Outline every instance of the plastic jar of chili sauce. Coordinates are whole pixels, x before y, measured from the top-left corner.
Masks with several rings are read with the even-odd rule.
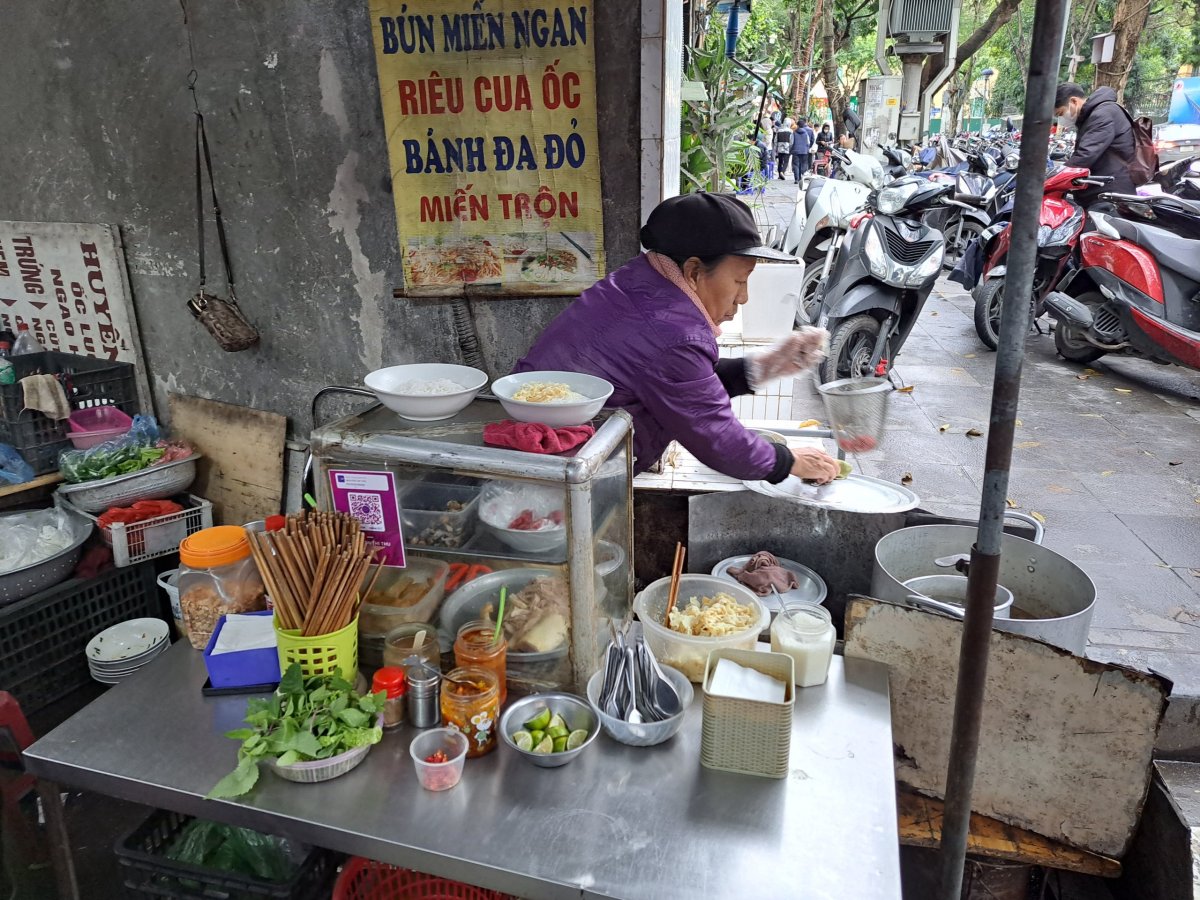
[[[502,632],[497,640],[493,640],[496,630],[496,626],[483,620],[476,620],[467,623],[459,629],[454,646],[455,664],[460,667],[469,666],[476,666],[492,672],[498,681],[499,701],[501,707],[507,700],[506,678],[507,644]]]
[[[498,682],[493,671],[474,666],[457,668],[442,679],[441,696],[441,712],[445,726],[460,730],[468,739],[467,758],[481,757],[495,749],[500,704]]]
[[[385,692],[385,700],[383,714],[383,730],[392,730],[404,723],[406,717],[407,683],[405,672],[398,667],[384,667],[377,670],[373,676],[372,693]]]

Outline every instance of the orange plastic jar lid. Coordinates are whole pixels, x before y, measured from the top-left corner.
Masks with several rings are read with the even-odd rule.
[[[250,556],[251,550],[245,529],[240,526],[215,526],[197,532],[184,539],[179,546],[180,559],[184,566],[194,569],[207,569],[236,563]]]

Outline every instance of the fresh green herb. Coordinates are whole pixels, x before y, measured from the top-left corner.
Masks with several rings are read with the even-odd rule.
[[[286,671],[275,693],[267,699],[252,698],[248,701],[245,722],[252,727],[227,732],[226,737],[241,741],[236,768],[220,780],[208,794],[208,798],[230,798],[245,795],[258,781],[258,760],[276,756],[278,764],[291,765],[298,762],[325,759],[356,748],[377,743],[383,735],[376,721],[384,706],[385,692],[358,696],[347,681],[337,676],[302,677],[299,666],[293,663]]]
[[[62,456],[60,467],[66,480],[72,484],[127,474],[147,468],[162,457],[167,452],[163,448],[138,445],[129,445],[110,450],[69,451]]]

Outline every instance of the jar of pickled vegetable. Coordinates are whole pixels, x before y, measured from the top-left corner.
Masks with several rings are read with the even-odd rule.
[[[502,706],[507,698],[506,681],[507,645],[502,632],[498,640],[493,639],[496,632],[496,625],[479,619],[467,623],[459,629],[454,646],[455,664],[460,667],[465,666],[475,666],[486,669],[495,674],[499,687],[499,701]]]
[[[495,749],[500,705],[498,680],[491,670],[475,666],[458,667],[442,679],[441,696],[441,711],[445,726],[460,730],[468,739],[467,758],[473,758],[485,755]]]

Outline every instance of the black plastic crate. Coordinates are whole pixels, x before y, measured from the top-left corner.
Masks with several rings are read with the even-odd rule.
[[[17,698],[27,716],[92,681],[85,654],[86,644],[95,634],[120,621],[140,617],[165,618],[163,600],[157,585],[153,560],[138,565],[110,570],[93,579],[72,579],[27,598],[0,607],[0,690],[8,691]]]
[[[13,385],[0,385],[0,442],[13,446],[39,475],[57,469],[58,454],[69,447],[67,422],[57,422],[36,411],[23,411],[24,401],[20,379],[32,374],[52,374],[59,377],[71,408],[75,410],[113,404],[131,416],[140,411],[133,364],[51,351],[10,357],[18,381]]]
[[[317,847],[310,848],[299,863],[293,876],[287,882],[271,882],[251,876],[217,871],[168,859],[166,853],[192,817],[165,810],[154,810],[148,818],[117,842],[114,848],[120,865],[125,894],[129,898],[220,898],[224,900],[260,900],[265,897],[283,900],[324,900],[329,897],[337,866],[337,856],[331,852]]]

